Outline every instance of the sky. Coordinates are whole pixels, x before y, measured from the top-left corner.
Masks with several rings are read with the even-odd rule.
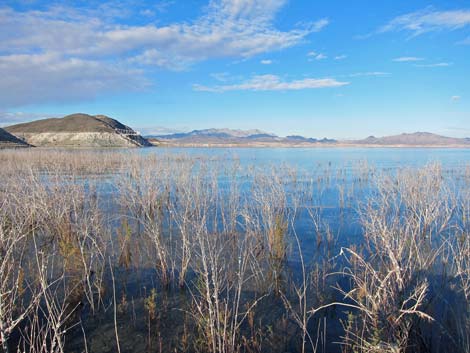
[[[424,131],[458,137],[470,137],[470,0],[353,1],[273,0],[65,0],[60,1],[0,0],[0,126],[49,117],[58,117],[77,112],[108,115],[146,134],[161,134],[209,128],[259,129],[282,136],[296,134],[310,137],[343,139],[390,135],[406,132]]]

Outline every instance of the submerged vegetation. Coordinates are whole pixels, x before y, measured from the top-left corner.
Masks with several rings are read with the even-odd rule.
[[[363,164],[348,168],[327,164],[305,172],[289,167],[243,166],[235,159],[191,158],[177,154],[147,155],[117,151],[90,151],[20,150],[0,152],[0,339],[3,352],[254,352],[453,352],[470,353],[470,168],[443,169],[438,163],[415,169],[382,170]]]

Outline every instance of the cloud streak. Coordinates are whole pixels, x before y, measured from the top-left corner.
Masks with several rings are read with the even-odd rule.
[[[285,91],[296,90],[313,89],[337,87],[348,85],[350,82],[344,82],[331,78],[323,78],[319,79],[313,78],[307,78],[298,80],[286,81],[282,80],[279,76],[267,74],[269,75],[257,75],[246,81],[234,84],[213,86],[213,87],[196,84],[192,86],[195,91],[214,92],[220,93],[230,91]]]
[[[414,62],[423,61],[424,59],[425,58],[415,57],[399,57],[394,59],[391,61],[398,62]]]
[[[347,75],[350,77],[374,77],[389,76],[392,74],[387,72],[373,71],[375,72],[360,72],[354,73]]]
[[[418,67],[427,68],[444,67],[448,67],[453,65],[453,63],[445,62],[438,62],[440,63],[424,64],[417,64],[414,66]]]
[[[312,61],[313,59],[318,60],[323,60],[328,58],[327,55],[326,55],[322,53],[317,53],[313,51],[311,51],[306,55],[309,57],[309,61]]]
[[[424,33],[445,30],[451,31],[465,27],[470,25],[470,9],[464,9],[448,11],[438,11],[431,7],[428,7],[422,10],[405,14],[397,17],[393,19],[385,25],[378,29],[379,34],[380,33],[396,31],[402,31],[411,32],[415,37]]]

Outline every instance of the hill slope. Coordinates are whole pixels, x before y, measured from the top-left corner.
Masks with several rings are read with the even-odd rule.
[[[80,113],[66,116],[62,118],[56,118],[46,119],[10,126],[5,128],[8,132],[22,139],[35,146],[56,146],[79,147],[138,147],[151,145],[148,141],[137,133],[132,129],[116,120],[103,115],[94,116]]]
[[[3,129],[0,128],[0,148],[17,147],[28,147],[29,145],[20,139],[13,135]]]
[[[367,139],[352,141],[348,141],[349,143],[366,145],[395,146],[466,146],[466,145],[470,146],[470,142],[468,139],[448,137],[425,132],[417,132],[413,133],[405,133],[398,135],[387,136],[378,138],[370,135]]]

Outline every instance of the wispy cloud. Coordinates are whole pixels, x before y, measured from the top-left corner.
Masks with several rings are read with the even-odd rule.
[[[461,41],[457,42],[457,44],[464,45],[470,45],[470,36]]]
[[[350,77],[363,77],[380,76],[388,76],[392,74],[387,72],[373,71],[375,72],[360,72],[354,73],[347,75]]]
[[[323,18],[309,24],[308,27],[309,27],[311,32],[317,32],[321,31],[324,27],[328,26],[330,22],[328,18]]]
[[[414,66],[419,67],[427,68],[442,67],[448,67],[453,65],[453,63],[447,62],[438,62],[440,63],[422,64],[417,64]]]
[[[451,101],[453,102],[457,102],[460,101],[461,97],[462,96],[456,95],[455,95],[451,97]]]
[[[378,32],[405,31],[410,32],[416,36],[428,32],[447,30],[451,31],[465,27],[470,25],[470,9],[463,9],[447,11],[440,11],[436,10],[432,7],[428,7],[422,10],[405,14],[397,17],[393,19],[385,25],[379,28]]]
[[[306,78],[298,80],[286,81],[282,80],[279,76],[273,75],[257,75],[248,80],[239,83],[228,85],[208,86],[196,84],[192,88],[197,91],[213,92],[242,91],[280,91],[297,90],[310,89],[327,88],[344,86],[349,84],[349,82],[344,82],[331,78],[323,78],[319,79],[313,78]]]
[[[268,65],[272,64],[272,60],[266,59],[262,60],[259,62],[264,65]]]
[[[181,57],[169,55],[156,49],[150,49],[144,51],[140,54],[129,58],[128,63],[137,65],[142,66],[154,66],[174,71],[183,71],[187,69],[192,64],[191,60]]]
[[[225,82],[229,80],[230,78],[230,74],[227,72],[222,72],[218,73],[214,73],[210,74],[211,77],[220,82]]]
[[[123,66],[119,64],[106,63],[98,61],[75,58],[63,58],[59,55],[53,54],[23,54],[15,55],[0,56],[0,92],[0,107],[9,107],[48,102],[73,101],[95,98],[102,94],[125,90],[131,91],[140,90],[148,86],[149,82],[144,78],[141,71]]]
[[[213,0],[205,7],[201,16],[191,21],[177,22],[159,26],[152,20],[142,25],[121,25],[119,20],[129,9],[125,5],[116,7],[101,5],[94,9],[74,8],[63,6],[53,6],[44,10],[18,11],[11,8],[0,8],[0,57],[0,91],[9,93],[0,97],[0,106],[5,108],[25,104],[55,101],[60,102],[71,99],[90,99],[98,94],[142,85],[146,70],[152,66],[173,70],[184,70],[194,63],[208,59],[223,58],[245,59],[257,55],[291,47],[303,41],[309,34],[319,31],[330,23],[326,18],[289,29],[276,29],[274,19],[287,0]],[[145,12],[145,19],[160,9],[153,8]],[[44,68],[38,64],[38,60],[46,61]],[[15,63],[14,58],[19,58],[20,64]],[[74,74],[76,81],[71,79]]]
[[[136,51],[140,54],[154,50],[161,52],[163,57],[181,58],[190,61],[194,61],[217,57],[247,57],[292,46],[300,42],[306,35],[320,30],[329,23],[325,18],[295,29],[284,31],[276,29],[273,24],[274,16],[284,4],[285,0],[223,0],[211,2],[204,15],[190,23],[174,23],[163,27],[151,23],[138,26],[121,26],[103,21],[99,13],[82,13],[77,10],[65,8],[52,8],[46,11],[17,12],[8,8],[0,10],[0,31],[8,35],[3,35],[0,45],[0,50],[7,52],[15,51],[28,52],[38,48],[43,51],[55,51],[63,54],[104,56],[116,54],[126,54],[130,56]]]
[[[428,68],[439,67],[447,67],[453,65],[453,63],[449,62],[439,62],[437,63],[429,63],[427,64],[423,63],[413,65],[416,67]],[[411,63],[421,62],[425,60],[424,58],[418,57],[399,57],[394,59],[391,61],[398,62],[413,62]]]
[[[399,57],[392,60],[392,61],[397,62],[415,62],[422,61],[425,59],[420,57],[414,57],[408,56],[406,57]]]
[[[0,111],[0,126],[7,126],[11,125],[25,122],[33,120],[42,119],[46,118],[57,117],[57,114],[32,113],[28,112],[12,112]]]
[[[339,56],[335,56],[334,59],[337,60],[343,60],[347,58],[347,55],[337,55]]]
[[[313,60],[323,60],[328,58],[328,56],[322,53],[317,53],[313,51],[311,51],[307,53],[308,58],[309,56],[309,61]]]

